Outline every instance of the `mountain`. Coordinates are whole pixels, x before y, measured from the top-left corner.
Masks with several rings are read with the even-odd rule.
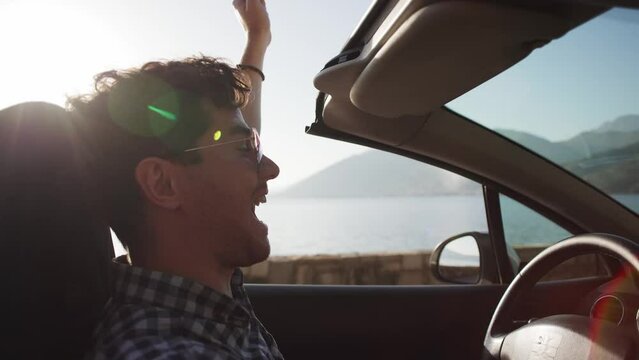
[[[495,129],[496,132],[520,144],[529,149],[533,149],[542,156],[546,158],[551,159],[556,162],[561,163],[572,161],[582,158],[583,156],[581,152],[574,150],[572,146],[560,143],[555,143],[535,135],[519,131],[503,129]]]
[[[597,130],[584,132],[568,140],[557,143],[580,155],[578,158],[587,158],[592,157],[599,153],[603,153],[617,148],[621,148],[630,145],[639,141],[639,131],[611,131],[603,132]],[[559,163],[563,163],[563,161],[554,160]]]
[[[516,142],[559,164],[567,163],[581,159],[593,157],[596,154],[605,152],[617,148],[621,148],[639,142],[639,115],[625,115],[604,123],[594,130],[583,132],[567,140],[559,142],[552,142],[541,137],[519,131],[503,129],[495,129],[495,131]]]
[[[389,196],[419,196],[481,193],[481,187],[476,183],[450,172],[390,153],[374,150],[348,158],[331,166],[283,191],[280,195],[291,197],[366,197]],[[563,166],[570,171],[608,193],[639,193],[639,115],[626,115],[607,122],[594,130],[583,132],[565,141],[555,142],[524,132],[499,128],[495,131],[516,142]]]
[[[639,193],[639,141],[630,145],[605,152],[597,154],[589,158],[569,163],[564,165],[567,169],[595,186],[608,193]]]
[[[624,115],[613,120],[605,122],[599,127],[594,131],[599,132],[606,132],[613,131],[630,132],[639,131],[639,115]]]
[[[639,115],[633,114],[618,117],[613,120],[604,123],[594,130],[583,132],[567,140],[557,143],[563,146],[580,155],[577,159],[589,158],[608,151],[618,148],[623,148],[633,144],[639,142]],[[560,163],[563,162],[555,160]]]
[[[369,151],[362,154],[345,159],[290,187],[279,195],[290,197],[360,197],[446,195],[457,194],[476,194],[481,193],[481,187],[476,183],[450,172],[393,154],[380,151]]]

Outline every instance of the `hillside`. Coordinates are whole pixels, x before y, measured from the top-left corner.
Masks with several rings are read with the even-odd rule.
[[[578,160],[589,158],[614,149],[626,147],[639,142],[639,115],[625,115],[604,123],[597,128],[592,130],[583,132],[567,140],[556,142],[552,142],[541,137],[519,131],[503,129],[495,129],[495,131],[515,141],[549,159],[559,164],[569,163]]]
[[[464,194],[481,194],[481,188],[478,184],[450,172],[390,153],[373,150],[343,160],[290,187],[279,195],[291,197],[366,197],[389,196],[418,196]],[[498,128],[497,132],[537,152],[541,155],[563,166],[575,174],[605,191],[612,193],[639,193],[639,115],[626,115],[605,123],[595,129],[581,133],[565,141],[555,142],[525,132]]]
[[[566,168],[588,182],[609,193],[639,193],[639,142],[620,148],[597,154],[590,158],[565,164]]]
[[[621,148],[639,142],[639,131],[632,131],[626,132],[613,130],[605,132],[595,131],[590,131],[582,133],[568,140],[558,143],[568,148],[573,152],[579,154],[579,159],[592,157],[598,154],[612,150],[616,148]]]
[[[302,181],[292,186],[280,195],[291,197],[359,197],[441,195],[481,193],[481,187],[477,184],[453,173],[393,154],[379,151],[369,151],[363,154],[354,156],[337,163]]]
[[[639,131],[639,115],[625,115],[619,117],[615,119],[604,123],[595,130],[597,132],[607,132],[611,131],[624,132],[630,132]]]
[[[530,149],[536,149],[539,154],[544,157],[559,163],[563,163],[573,161],[583,157],[580,151],[575,150],[573,146],[560,143],[554,143],[538,136],[519,131],[503,129],[495,129],[496,132]]]

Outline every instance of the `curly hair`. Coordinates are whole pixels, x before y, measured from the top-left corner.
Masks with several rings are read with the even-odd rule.
[[[197,139],[204,134],[211,125],[211,115],[205,102],[212,103],[214,108],[225,109],[241,108],[248,102],[250,94],[250,81],[239,69],[218,58],[199,56],[176,61],[148,62],[139,68],[106,71],[95,76],[95,93],[68,98],[67,107],[85,133],[83,135],[92,151],[94,174],[101,189],[105,215],[110,225],[127,248],[144,221],[144,202],[134,174],[137,164],[145,158],[155,156],[169,158],[186,164],[200,162],[198,153],[184,153],[183,150],[194,145]]]

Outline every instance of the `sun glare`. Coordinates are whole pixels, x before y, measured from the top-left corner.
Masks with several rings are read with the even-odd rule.
[[[57,2],[33,1],[0,2],[0,32],[2,36],[2,57],[0,61],[0,109],[25,101],[46,101],[63,106],[67,96],[90,91],[93,75],[110,67],[114,60],[122,53],[120,45],[113,39],[118,38],[88,13],[80,8]],[[116,255],[127,253],[112,232]]]
[[[87,89],[100,62],[99,53],[99,42],[94,40],[100,37],[100,29],[90,17],[74,7],[40,1],[14,1],[0,5],[0,31],[3,35],[3,53],[0,70],[1,85],[0,90],[0,108],[19,102],[37,100],[52,102],[62,106],[65,99],[65,91]]]

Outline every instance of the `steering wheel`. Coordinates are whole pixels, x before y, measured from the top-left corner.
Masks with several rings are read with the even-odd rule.
[[[484,359],[500,359],[517,360],[550,359],[554,360],[575,359],[634,359],[637,355],[637,335],[630,334],[611,322],[592,319],[586,316],[567,314],[550,316],[533,321],[513,331],[513,311],[517,299],[525,295],[550,270],[564,261],[576,256],[594,253],[606,254],[625,261],[639,273],[639,245],[621,237],[605,234],[587,234],[573,237],[562,241],[547,248],[532,260],[515,278],[502,297],[493,315],[484,340]]]

